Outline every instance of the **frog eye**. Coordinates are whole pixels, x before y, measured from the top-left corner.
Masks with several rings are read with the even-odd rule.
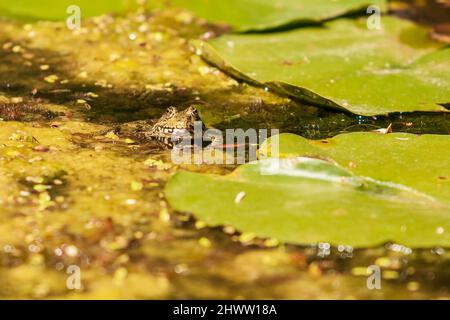
[[[176,108],[171,106],[171,107],[168,108],[165,114],[167,117],[171,117],[175,116],[176,112],[177,114],[177,110]]]
[[[193,115],[197,114],[199,112],[193,107],[191,106],[189,107],[185,110],[186,114]]]

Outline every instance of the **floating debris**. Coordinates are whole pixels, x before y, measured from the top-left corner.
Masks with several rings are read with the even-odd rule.
[[[239,192],[236,196],[234,202],[237,204],[239,204],[246,195],[247,194],[243,191],[241,192]]]
[[[351,269],[351,274],[355,276],[368,276],[370,273],[367,267],[355,267]]]
[[[212,244],[211,245],[211,241],[207,238],[205,237],[201,237],[198,242],[199,242],[200,246],[204,247],[205,248],[210,248]]]
[[[419,283],[415,281],[410,281],[412,282],[408,282],[407,286],[407,290],[409,291],[413,291],[414,292],[419,290],[420,289],[420,285]]]
[[[130,205],[135,205],[137,202],[137,200],[135,199],[127,199],[125,202],[126,204],[132,206]]]
[[[242,233],[239,237],[239,241],[243,244],[249,244],[253,242],[255,240],[256,236],[255,234],[251,233]]]
[[[188,272],[189,270],[189,268],[187,264],[179,264],[174,267],[174,272],[178,274],[184,274]]]
[[[398,279],[400,275],[399,272],[392,270],[384,270],[382,273],[382,278],[388,280],[393,280]]]
[[[144,165],[150,167],[155,168],[159,170],[167,170],[171,168],[173,166],[169,163],[164,163],[164,162],[160,160],[157,160],[150,158],[144,162]]]
[[[264,246],[267,247],[276,247],[280,245],[280,244],[279,240],[278,240],[274,238],[269,238],[264,241]]]
[[[44,80],[49,83],[54,83],[60,78],[56,75],[50,75],[46,77],[45,76]]]
[[[202,229],[206,227],[208,225],[203,221],[196,221],[195,224],[196,229]]]
[[[65,254],[70,257],[74,257],[78,256],[79,252],[78,248],[76,246],[72,245],[69,245],[64,248],[64,250]]]
[[[375,130],[372,130],[372,132],[381,134],[385,134],[392,133],[393,131],[392,126],[392,122],[387,128],[383,128]]]
[[[131,188],[131,190],[136,191],[141,191],[143,188],[143,183],[138,181],[133,181],[130,186]]]
[[[22,47],[18,45],[16,45],[12,47],[12,52],[16,53],[20,53],[22,51]]]
[[[167,209],[168,208],[164,208],[160,210],[159,217],[160,220],[167,223],[168,222],[170,221],[170,215]]]

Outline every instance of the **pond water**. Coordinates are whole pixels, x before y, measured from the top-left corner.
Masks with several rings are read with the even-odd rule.
[[[166,11],[152,14],[135,13],[122,17],[105,16],[84,20],[81,30],[70,31],[60,22],[41,22],[30,24],[0,19],[0,183],[0,298],[167,298],[274,299],[450,298],[449,254],[442,248],[414,250],[392,243],[373,248],[355,250],[349,247],[330,247],[326,244],[300,247],[247,239],[229,227],[209,228],[186,213],[173,212],[164,198],[163,187],[177,169],[225,174],[233,170],[234,166],[175,166],[170,161],[170,152],[153,143],[115,135],[102,133],[128,121],[147,119],[155,120],[171,105],[181,108],[196,104],[206,125],[220,129],[235,128],[273,128],[299,134],[310,139],[321,139],[347,132],[376,130],[391,125],[395,132],[450,134],[449,114],[399,114],[377,117],[364,117],[320,110],[235,81],[204,62],[192,52],[188,40],[202,35],[213,27],[180,11]],[[374,264],[382,267],[382,290],[369,290],[366,285],[366,267]],[[66,287],[67,269],[71,264],[81,267],[81,290],[71,290]]]

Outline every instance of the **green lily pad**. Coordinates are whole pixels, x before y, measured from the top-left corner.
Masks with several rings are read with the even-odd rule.
[[[450,136],[398,134],[383,135],[366,133],[343,134],[326,141],[312,141],[290,134],[279,135],[281,159],[269,158],[240,166],[231,174],[224,176],[185,172],[179,172],[168,183],[165,190],[168,201],[174,209],[193,213],[199,219],[211,226],[230,225],[243,232],[266,238],[275,238],[286,243],[303,244],[326,242],[336,245],[350,245],[356,247],[369,247],[391,241],[412,247],[450,246],[450,170],[447,164],[450,159]]]
[[[366,25],[366,19],[341,19],[328,22],[322,27],[309,27],[281,33],[228,35],[217,38],[207,42],[194,42],[198,52],[209,62],[235,77],[253,84],[267,87],[281,94],[330,109],[347,110],[360,115],[373,115],[397,112],[428,111],[446,111],[442,104],[450,103],[450,48],[429,39],[427,30],[410,22],[392,17],[382,16],[382,30],[369,30]]]
[[[353,12],[365,12],[370,5],[376,5],[383,9],[386,7],[386,0],[333,0],[284,0],[280,1],[268,0],[233,0],[221,1],[199,0],[173,0],[169,2],[174,6],[187,9],[196,15],[212,22],[228,24],[236,31],[266,31],[292,25],[317,23],[328,20]]]
[[[66,19],[73,13],[67,13],[67,8],[73,5],[79,6],[80,8],[81,17],[87,17],[96,16],[108,13],[122,13],[136,6],[129,0],[99,0],[95,1],[85,0],[42,0],[38,1],[32,0],[15,0],[13,1],[3,1],[0,4],[0,15],[4,15],[27,20],[61,20]]]
[[[380,181],[388,181],[410,187],[422,193],[427,194],[450,206],[450,168],[447,164],[450,160],[450,135],[418,135],[402,133],[385,134],[354,132],[356,133],[342,134],[326,140],[309,140],[294,134],[282,134],[278,136],[279,157],[307,156],[318,157],[332,160],[356,174],[362,176],[367,176]],[[261,158],[269,157],[270,153],[264,152],[271,149],[272,137],[261,145],[259,152]]]

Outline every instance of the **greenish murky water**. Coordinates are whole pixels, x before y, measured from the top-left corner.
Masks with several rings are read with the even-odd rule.
[[[221,128],[274,128],[313,139],[331,137],[339,133],[380,129],[390,125],[397,132],[450,134],[449,114],[400,114],[375,118],[328,112],[274,95],[261,89],[238,83],[205,63],[192,52],[187,39],[199,37],[213,27],[183,12],[166,11],[152,14],[133,14],[123,17],[104,16],[83,21],[82,28],[76,31],[68,31],[63,23],[39,22],[31,25],[0,19],[0,167],[0,298],[167,298],[274,299],[449,298],[450,274],[448,252],[441,248],[414,251],[394,244],[363,250],[348,248],[301,247],[248,241],[230,228],[208,229],[187,214],[173,212],[164,199],[163,187],[172,174],[180,169],[220,173],[229,172],[234,167],[206,166],[175,166],[170,161],[170,151],[161,149],[157,144],[103,133],[121,123],[134,120],[157,119],[171,104],[181,108],[196,104],[207,127]],[[377,263],[382,269],[382,290],[369,290],[366,285],[366,267]],[[67,269],[71,264],[81,267],[82,290],[70,290],[66,287]]]

